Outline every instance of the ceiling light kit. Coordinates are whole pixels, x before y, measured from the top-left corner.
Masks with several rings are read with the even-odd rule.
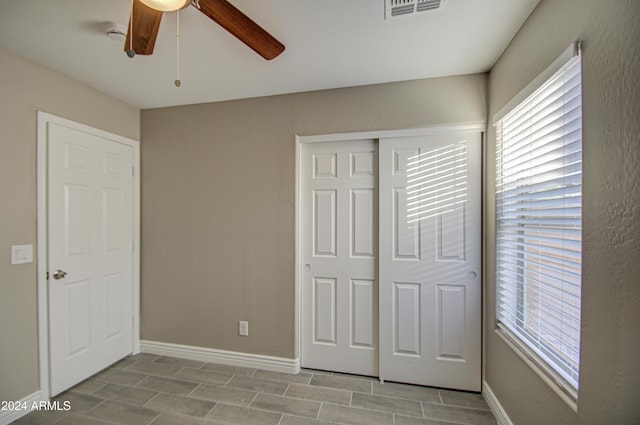
[[[270,34],[226,0],[131,0],[131,6],[130,19],[124,49],[129,59],[139,55],[152,55],[161,20],[164,12],[176,12],[176,77],[174,81],[175,87],[180,87],[181,81],[179,77],[180,33],[179,12],[190,4],[229,32],[265,59],[270,60],[281,54],[286,47]]]
[[[202,13],[221,26],[265,59],[270,60],[278,56],[285,50],[285,46],[265,30],[234,6],[226,0],[132,0],[131,15],[125,47],[128,55],[152,55],[163,12],[179,11],[191,3]]]
[[[165,12],[173,12],[181,9],[186,7],[192,0],[139,0],[143,3],[149,7],[158,11]]]

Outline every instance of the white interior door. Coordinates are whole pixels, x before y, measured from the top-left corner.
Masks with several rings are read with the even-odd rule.
[[[475,132],[379,140],[380,171],[379,189],[380,205],[380,243],[379,266],[380,298],[380,377],[386,380],[449,388],[478,391],[481,387],[481,135]]]
[[[133,180],[132,171],[133,155],[131,147],[93,134],[52,123],[48,125],[48,250],[50,385],[51,395],[57,394],[132,352],[133,236]]]
[[[378,376],[378,358],[377,349],[378,329],[376,261],[377,239],[377,155],[374,140],[348,142],[311,143],[302,145],[302,213],[301,220],[302,236],[301,281],[302,303],[302,367]]]

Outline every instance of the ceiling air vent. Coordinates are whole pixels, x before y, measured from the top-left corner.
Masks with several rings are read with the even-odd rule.
[[[386,7],[386,11],[385,15],[387,19],[400,16],[415,14],[421,12],[437,10],[445,6],[447,0],[385,0]]]

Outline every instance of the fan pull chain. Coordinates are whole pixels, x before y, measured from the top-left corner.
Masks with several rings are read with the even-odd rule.
[[[126,52],[126,53],[129,58],[133,58],[135,56],[135,52],[133,49],[133,21],[134,17],[133,13],[134,9],[134,1],[136,0],[131,0],[130,24],[129,33],[129,48]]]
[[[180,72],[180,12],[181,11],[177,10],[176,27],[176,78],[174,82],[176,87],[181,87]]]

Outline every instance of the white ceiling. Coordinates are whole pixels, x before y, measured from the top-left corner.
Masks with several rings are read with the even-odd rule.
[[[110,40],[103,32],[102,21],[114,21],[127,26],[131,0],[0,0],[0,46],[33,61],[44,65],[139,108],[149,108],[206,102],[443,76],[468,74],[488,71],[539,0],[448,0],[442,10],[385,20],[385,0],[229,0],[237,7],[287,46],[283,54],[271,61],[266,61],[192,6],[180,12],[180,75],[183,85],[176,89],[176,13],[164,14],[153,55],[128,58],[123,50],[123,42]]]

